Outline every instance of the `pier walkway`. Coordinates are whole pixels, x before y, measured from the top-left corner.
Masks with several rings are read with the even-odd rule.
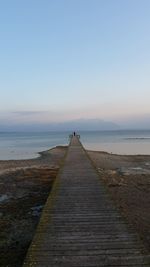
[[[72,138],[62,167],[57,178],[52,191],[48,199],[42,214],[40,222],[37,228],[35,236],[29,249],[23,266],[26,267],[32,266],[43,267],[94,267],[106,266],[117,267],[139,267],[150,266],[150,256],[142,254],[144,249],[134,230],[124,220],[119,213],[110,199],[102,182],[92,163],[81,144],[77,136]]]

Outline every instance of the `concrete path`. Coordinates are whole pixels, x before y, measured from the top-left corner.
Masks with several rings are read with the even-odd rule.
[[[58,267],[90,267],[107,266],[139,267],[150,266],[150,256],[142,254],[144,249],[135,232],[124,220],[116,209],[109,197],[101,181],[99,176],[91,162],[77,137],[73,137],[70,144],[64,163],[56,180],[53,190],[48,199],[41,217],[41,219],[34,238],[27,255],[24,265],[24,267],[34,266],[39,267],[49,267],[53,266]]]

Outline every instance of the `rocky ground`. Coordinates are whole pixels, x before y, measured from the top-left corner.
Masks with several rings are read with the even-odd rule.
[[[66,151],[65,147],[57,147],[41,154],[41,157],[32,160],[8,161],[0,161],[0,168],[1,172],[0,179],[0,230],[1,228],[0,237],[0,266],[6,267],[20,267],[26,254],[27,250],[32,239],[37,225],[39,221],[40,215],[47,198],[50,192],[55,178],[58,172],[61,163]]]
[[[30,160],[10,161],[0,161],[0,227],[1,231],[0,236],[0,266],[5,267],[21,267],[22,263],[34,234],[37,225],[39,221],[40,215],[47,198],[50,192],[54,181],[62,162],[66,152],[66,147],[58,147],[42,153],[39,158]],[[97,169],[101,178],[106,186],[108,193],[122,213],[126,220],[135,227],[146,248],[150,251],[150,156],[123,156],[110,154],[103,152],[99,152],[87,151]]]
[[[109,154],[104,152],[95,152],[89,151],[88,153],[97,169],[99,173],[101,178],[106,185],[106,189],[113,200],[122,213],[125,218],[130,224],[134,226],[146,248],[150,253],[150,156],[139,155],[135,156],[125,156]]]

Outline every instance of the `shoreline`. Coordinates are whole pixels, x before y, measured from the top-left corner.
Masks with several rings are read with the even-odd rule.
[[[127,143],[118,142],[114,143],[103,143],[100,145],[96,144],[91,146],[88,144],[87,144],[84,146],[86,150],[96,151],[109,153],[109,154],[124,155],[128,156],[133,155],[133,156],[138,155],[150,155],[150,142],[149,144],[145,143],[142,144],[138,143]]]
[[[39,157],[33,159],[19,160],[0,160],[0,205],[1,203],[0,220],[1,233],[0,242],[0,266],[21,267],[24,257],[31,242],[43,208],[47,198],[50,193],[53,183],[58,172],[62,161],[66,152],[67,146],[58,146],[39,153]],[[99,174],[100,178],[103,182],[110,197],[126,219],[136,230],[145,247],[150,251],[150,214],[148,210],[150,206],[150,155],[123,155],[113,154],[103,151],[96,151],[86,150],[89,156],[93,162]]]
[[[149,146],[149,150],[145,152],[146,148],[147,150],[148,148],[146,143],[141,145],[141,144],[134,143],[128,144],[130,143],[122,143],[116,142],[118,143],[102,143],[100,147],[98,144],[94,144],[94,143],[91,145],[88,143],[83,144],[83,146],[86,151],[90,151],[95,152],[105,153],[122,156],[149,156],[150,154],[150,148]],[[56,148],[54,147],[68,147],[67,143],[66,145],[57,145],[42,151],[36,151],[31,152],[27,157],[24,150],[24,152],[22,151],[24,156],[21,159],[21,155],[15,156],[11,158],[10,157],[10,153],[8,154],[8,158],[2,159],[0,159],[0,163],[2,161],[13,161],[32,160],[36,159],[49,152],[51,150]],[[138,148],[136,152],[135,147],[138,147],[139,145],[142,146]],[[122,147],[122,149],[116,149],[116,147]],[[128,147],[130,144],[130,150],[129,147]],[[132,150],[131,147],[131,146],[133,146]],[[139,138],[142,139],[143,141],[143,138]],[[111,150],[112,147],[112,152]],[[140,151],[142,152],[137,152]],[[127,146],[127,150],[126,148]],[[24,157],[25,155],[25,159]]]
[[[29,161],[36,160],[43,157],[47,156],[51,150],[61,147],[59,148],[65,148],[69,147],[66,145],[62,146],[64,145],[57,145],[59,146],[55,146],[47,150],[42,151],[35,153],[38,154],[34,157],[16,159],[15,158],[9,159],[0,159],[0,164],[4,162],[18,162],[18,163],[22,161]],[[142,156],[147,157],[149,157],[150,156],[150,152],[149,154],[137,153],[139,154],[127,154],[121,153],[109,152],[104,150],[100,150],[86,149],[84,146],[84,149],[88,152],[98,153],[112,155],[124,157],[124,156],[131,157],[144,157]]]
[[[44,165],[49,158],[50,160],[50,157],[51,151],[56,150],[66,149],[67,146],[56,146],[42,152],[38,152],[37,157],[33,158],[23,159],[16,159],[0,160],[0,172],[2,169],[4,170],[8,168],[8,169],[12,167],[13,165],[16,167],[13,167],[15,171],[15,168],[21,168],[25,166],[30,167],[36,165]],[[52,159],[53,161],[53,158]]]
[[[57,151],[56,154],[58,153],[59,154],[61,150],[66,150],[68,146],[64,146],[58,145],[47,150],[41,151],[37,153],[37,157],[33,158],[23,159],[0,160],[0,175],[7,174],[11,172],[22,170],[20,169],[25,170],[38,167],[42,168],[44,167],[48,167],[49,159],[51,162],[50,167],[53,168],[56,164],[56,157],[52,158],[51,151],[53,155],[53,151]],[[131,164],[134,164],[133,168],[139,167],[138,166],[139,162],[141,162],[145,161],[145,165],[143,163],[141,168],[145,168],[150,169],[150,155],[145,154],[133,154],[131,155],[111,153],[105,151],[93,150],[86,149],[87,153],[91,156],[96,166],[97,164],[97,157],[101,157],[101,161],[103,161],[103,165],[105,165],[104,162],[111,168],[127,167],[127,166],[132,168]],[[108,161],[112,161],[113,162],[114,166],[109,166]],[[118,165],[118,160],[116,159],[120,159],[121,164]],[[125,164],[126,160],[130,164]],[[115,161],[116,163],[115,165],[114,163]]]

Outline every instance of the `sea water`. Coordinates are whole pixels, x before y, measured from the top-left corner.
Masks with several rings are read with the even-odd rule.
[[[42,133],[36,132],[16,132],[1,132],[0,135],[0,160],[22,159],[26,159],[35,158],[39,156],[38,152],[41,152],[49,149],[56,146],[61,145],[67,145],[69,141],[69,133],[67,132],[40,132]]]
[[[118,131],[102,131],[88,132],[82,133],[82,142],[86,149],[92,150],[103,151],[116,154],[133,155],[137,154],[150,155],[150,130],[120,130]]]
[[[150,154],[150,130],[122,130],[118,131],[86,131],[78,132],[82,143],[86,149],[101,151],[118,154],[146,154]],[[72,132],[56,132],[26,133],[20,133],[0,132],[0,160],[21,159],[27,159],[37,157],[38,153],[59,145],[67,145],[69,142],[69,135]]]

